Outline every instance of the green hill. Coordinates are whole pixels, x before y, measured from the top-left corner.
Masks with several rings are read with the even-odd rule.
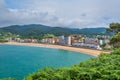
[[[14,25],[1,28],[0,27],[0,31],[10,32],[14,34],[18,34],[25,37],[36,37],[36,34],[38,36],[44,34],[53,34],[57,36],[63,35],[76,34],[100,34],[105,33],[106,28],[88,28],[80,29],[76,29],[72,28],[74,29],[69,28],[57,27],[53,27],[42,25],[38,24],[40,25],[36,24],[32,24],[28,25]]]

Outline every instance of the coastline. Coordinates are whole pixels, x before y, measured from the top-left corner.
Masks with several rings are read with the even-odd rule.
[[[30,46],[36,47],[40,47],[53,48],[67,50],[72,51],[79,52],[87,54],[94,56],[99,56],[102,52],[109,53],[109,52],[102,51],[98,50],[89,49],[81,48],[72,47],[66,46],[56,45],[48,44],[34,43],[25,43],[11,42],[7,42],[5,43],[1,43],[3,44],[16,45]]]

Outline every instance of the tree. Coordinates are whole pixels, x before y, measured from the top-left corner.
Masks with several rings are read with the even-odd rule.
[[[119,32],[111,38],[110,43],[112,46],[113,44],[113,47],[119,48],[120,46],[120,32]]]
[[[44,34],[43,38],[54,38],[56,36],[53,34]]]
[[[119,31],[120,33],[120,23],[111,23],[109,26],[109,28],[107,28],[107,31],[116,33],[116,35]]]
[[[108,27],[107,31],[112,32],[113,32],[116,34],[111,38],[110,43],[112,45],[114,46],[112,47],[120,47],[120,23],[112,23],[109,25],[109,29]]]

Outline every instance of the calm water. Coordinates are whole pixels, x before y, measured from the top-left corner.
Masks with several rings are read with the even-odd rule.
[[[40,68],[44,68],[49,66],[54,67],[67,67],[80,62],[83,61],[84,61],[93,57],[89,55],[70,51],[57,49],[48,48],[36,47],[21,46],[13,45],[6,45],[0,44],[0,78],[7,77],[11,77],[22,78],[28,74],[29,73],[35,72],[36,71]]]

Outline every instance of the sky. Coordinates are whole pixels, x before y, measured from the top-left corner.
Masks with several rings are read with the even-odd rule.
[[[12,25],[17,25],[36,24],[41,24],[50,26],[54,27],[58,26],[60,27],[73,28],[85,28],[104,27],[108,27],[110,23],[115,22],[120,22],[120,0],[0,0],[0,27],[2,27]]]

